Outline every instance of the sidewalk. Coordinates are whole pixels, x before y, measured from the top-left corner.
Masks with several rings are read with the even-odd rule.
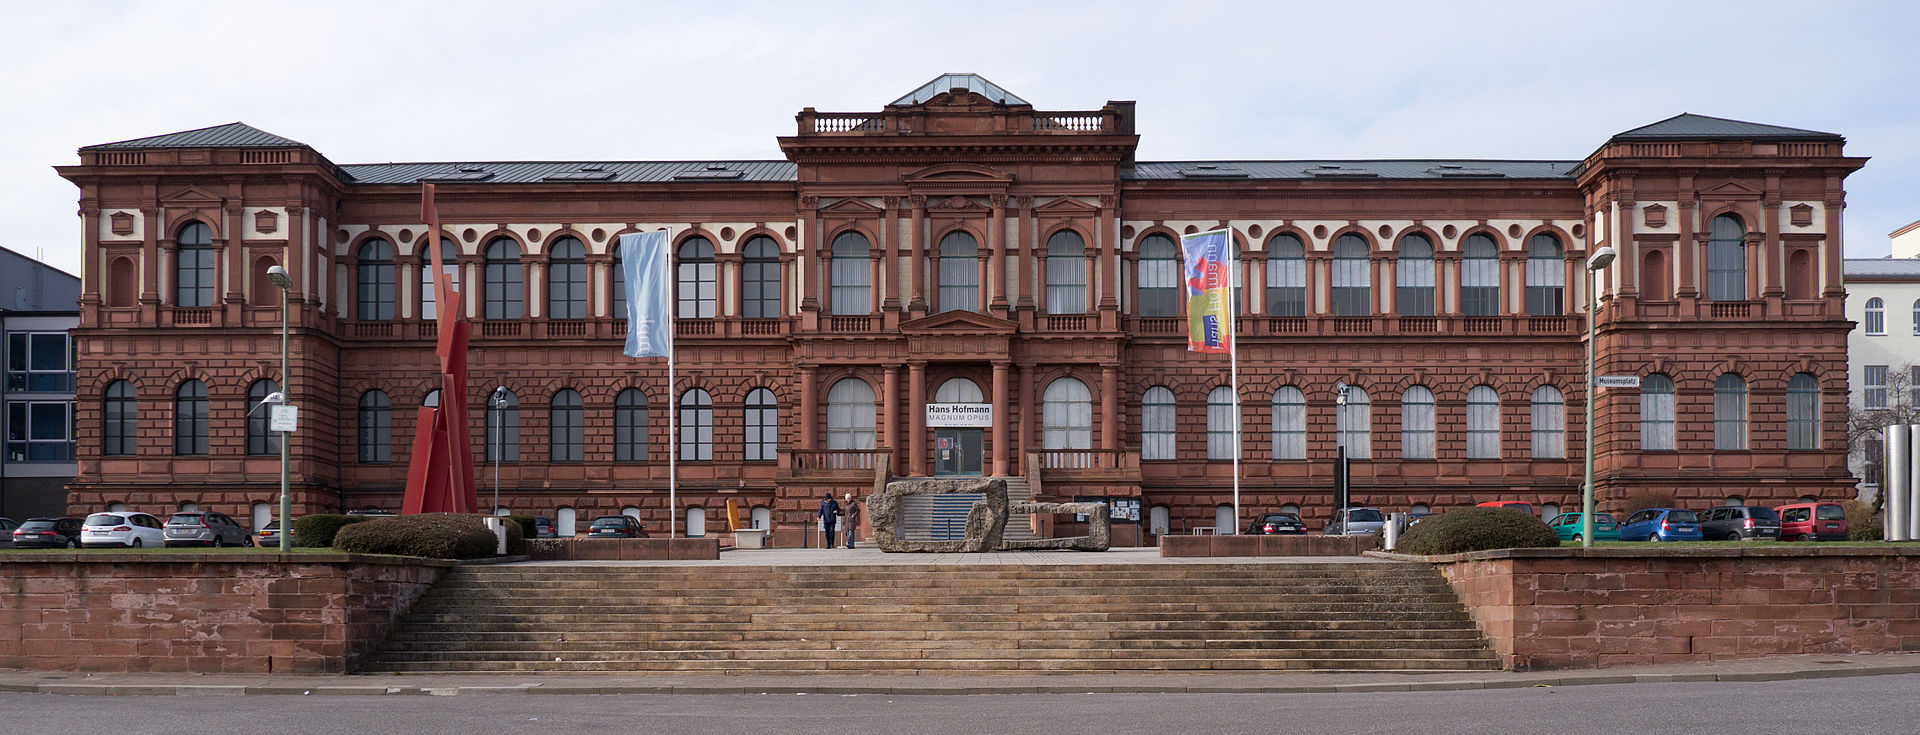
[[[1751,682],[1920,673],[1920,653],[1859,655],[1803,655],[1597,670],[1520,673],[1504,672],[1422,674],[1356,673],[1199,674],[1179,673],[1104,675],[965,676],[892,676],[824,675],[801,676],[583,675],[400,675],[354,676],[142,674],[96,674],[0,670],[0,692],[109,696],[371,695],[540,695],[753,694],[866,694],[911,695],[1147,693],[1344,693],[1458,690],[1674,682]]]

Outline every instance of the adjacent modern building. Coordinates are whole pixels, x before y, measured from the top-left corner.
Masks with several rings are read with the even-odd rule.
[[[6,449],[0,456],[0,516],[21,520],[29,517],[60,516],[67,512],[67,486],[76,476],[74,432],[74,350],[68,333],[79,323],[80,279],[12,250],[0,248],[0,333],[4,333],[5,384]]]
[[[1652,488],[1697,505],[1847,496],[1847,314],[1841,275],[1843,180],[1866,161],[1845,155],[1841,135],[1685,114],[1619,134],[1568,160],[1136,160],[1135,103],[1114,101],[1096,110],[1045,111],[976,75],[945,75],[873,112],[800,111],[777,160],[336,163],[307,145],[238,123],[88,147],[58,172],[79,187],[84,236],[74,513],[121,503],[160,512],[188,503],[262,520],[278,488],[277,438],[247,407],[284,386],[304,411],[292,448],[296,513],[400,503],[417,408],[437,400],[428,246],[442,249],[474,324],[470,395],[483,499],[497,469],[503,508],[557,517],[563,531],[595,515],[628,512],[664,529],[670,512],[687,531],[722,530],[727,502],[793,540],[823,493],[866,492],[888,477],[979,474],[1024,479],[1041,498],[1111,500],[1124,529],[1179,533],[1237,526],[1255,512],[1297,507],[1316,525],[1331,513],[1336,448],[1351,456],[1354,501],[1395,510],[1455,507],[1497,497],[1562,507],[1577,504],[1584,446],[1586,257],[1604,244],[1621,256],[1597,277],[1599,372],[1641,377],[1639,389],[1609,389],[1595,398],[1597,487],[1604,504]],[[622,357],[624,286],[614,244],[621,233],[664,228],[674,235],[678,382],[668,387],[665,361]],[[1231,385],[1226,357],[1187,352],[1179,236],[1229,227],[1239,249],[1239,386]],[[276,263],[291,273],[292,376],[279,375],[280,290],[263,275]],[[423,231],[420,185],[436,183],[442,230]],[[1244,518],[1230,506],[1237,416]],[[678,452],[678,508],[667,508],[668,453]],[[667,441],[669,411],[679,416],[678,445]]]
[[[1855,326],[1849,337],[1853,445],[1849,463],[1861,481],[1862,495],[1875,496],[1883,479],[1881,462],[1884,452],[1877,427],[1890,423],[1920,422],[1920,221],[1891,232],[1891,254],[1885,258],[1844,260],[1843,269],[1847,287],[1847,314]]]

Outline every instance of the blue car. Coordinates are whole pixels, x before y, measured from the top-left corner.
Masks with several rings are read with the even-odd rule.
[[[1704,538],[1697,514],[1693,511],[1670,508],[1655,508],[1636,511],[1617,527],[1620,541],[1702,541]]]

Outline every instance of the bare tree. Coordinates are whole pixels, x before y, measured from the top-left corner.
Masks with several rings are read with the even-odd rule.
[[[1848,455],[1861,458],[1862,481],[1883,487],[1885,480],[1885,428],[1889,426],[1920,423],[1920,384],[1915,379],[1920,366],[1911,363],[1888,369],[1883,395],[1875,395],[1869,387],[1862,403],[1873,408],[1849,405],[1848,416]],[[1878,511],[1883,493],[1875,493],[1874,506]]]

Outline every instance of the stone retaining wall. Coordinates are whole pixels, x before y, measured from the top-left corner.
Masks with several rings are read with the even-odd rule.
[[[281,554],[270,552],[190,553],[123,553],[51,552],[0,556],[0,667],[49,671],[247,673],[344,673],[352,671],[406,609],[438,579],[451,562],[342,554]]]
[[[1689,662],[1782,654],[1920,652],[1920,549],[1794,546],[1786,547],[1706,549],[1518,549],[1424,558],[1437,562],[1502,659],[1514,669],[1583,667]]]
[[[1160,557],[1252,557],[1275,556],[1356,556],[1377,547],[1378,539],[1370,535],[1348,536],[1300,535],[1215,535],[1163,536],[1159,539]]]
[[[697,538],[593,539],[537,539],[528,541],[528,552],[532,559],[540,561],[647,561],[670,560],[715,560],[719,558],[720,546],[718,537]]]

